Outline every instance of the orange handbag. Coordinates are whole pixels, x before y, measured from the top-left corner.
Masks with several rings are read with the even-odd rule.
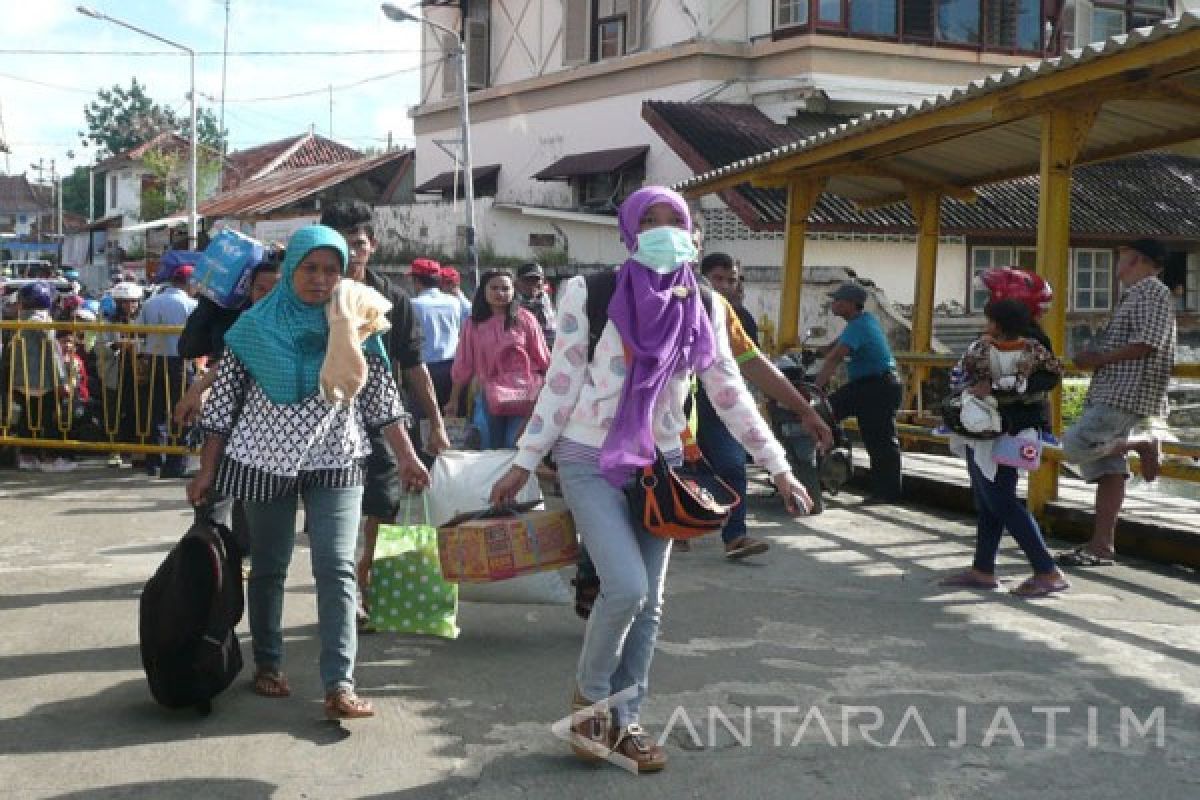
[[[716,474],[697,448],[690,446],[685,449],[684,463],[676,469],[668,465],[661,452],[656,450],[655,462],[638,470],[633,485],[625,490],[634,519],[653,535],[661,538],[686,540],[720,530],[742,498]]]

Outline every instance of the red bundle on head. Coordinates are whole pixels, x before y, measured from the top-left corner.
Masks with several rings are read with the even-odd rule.
[[[1018,301],[1025,305],[1035,319],[1039,317],[1048,310],[1053,298],[1053,288],[1040,276],[1030,272],[1009,267],[988,269],[979,275],[978,280],[989,291],[991,300],[996,301],[1009,299]]]

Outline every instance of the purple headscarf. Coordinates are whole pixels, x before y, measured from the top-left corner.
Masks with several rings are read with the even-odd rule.
[[[608,307],[608,316],[619,332],[630,361],[615,416],[601,449],[599,464],[605,479],[616,488],[625,485],[634,469],[651,464],[655,456],[652,414],[662,389],[675,374],[688,369],[704,370],[714,361],[715,345],[712,330],[701,300],[691,265],[684,265],[671,274],[660,274],[629,258],[618,270],[614,293]],[[634,191],[619,208],[618,218],[621,237],[631,254],[636,251],[641,219],[651,205],[668,204],[679,213],[689,233],[692,225],[688,206],[681,196],[668,188],[653,186]],[[690,290],[683,299],[674,292],[679,286]]]

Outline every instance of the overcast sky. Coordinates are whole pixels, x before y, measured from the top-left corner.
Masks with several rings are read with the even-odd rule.
[[[233,150],[300,133],[315,125],[317,133],[330,135],[330,96],[326,87],[333,85],[333,138],[355,147],[384,146],[390,130],[397,144],[412,146],[412,126],[406,110],[417,101],[421,58],[419,25],[394,23],[383,17],[378,0],[230,0],[229,49],[225,118]],[[111,23],[82,16],[75,9],[80,0],[0,0],[0,114],[11,155],[0,155],[0,172],[33,174],[29,164],[56,158],[60,173],[92,161],[93,149],[80,147],[78,132],[84,128],[83,108],[101,87],[126,86],[135,75],[156,101],[187,115],[188,57],[167,55],[135,56],[129,52],[164,51],[168,47]],[[84,4],[200,51],[213,51],[215,55],[196,56],[197,103],[220,114],[222,50],[225,18],[225,0],[92,0]],[[240,51],[352,51],[358,50],[393,51],[368,55],[234,55]],[[63,54],[25,54],[14,50],[71,51]],[[315,94],[287,99],[263,99],[309,91]],[[398,71],[354,87],[346,85]],[[398,6],[416,5],[410,0],[398,0]],[[96,56],[78,51],[106,51]]]

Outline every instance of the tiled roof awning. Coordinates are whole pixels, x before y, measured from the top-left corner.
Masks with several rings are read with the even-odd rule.
[[[1200,184],[1200,158],[1151,151],[1121,159],[1080,166],[1073,171],[1071,230],[1075,236],[1102,237],[1151,236],[1186,240],[1200,235],[1200,220],[1194,212],[1196,189]],[[831,115],[800,112],[780,126],[751,104],[644,102],[643,117],[687,165],[700,174],[771,149],[806,140],[814,129],[840,124]],[[1034,175],[979,186],[973,204],[947,197],[941,200],[941,228],[944,233],[960,235],[1014,234],[1031,236],[1037,230],[1039,179]],[[912,232],[916,223],[907,204],[861,209],[850,199],[829,192],[823,193],[807,219],[814,231]],[[745,183],[719,192],[721,197],[752,230],[782,230],[786,216],[786,190],[758,188]]]
[[[453,191],[456,187],[461,192],[463,188],[462,171],[448,171],[439,174],[414,189],[415,193],[437,193]],[[496,178],[501,168],[500,164],[472,168],[473,178],[473,184],[477,187],[482,183]]]
[[[543,181],[562,180],[583,176],[616,172],[644,163],[645,157],[649,149],[647,145],[575,154],[564,157],[533,175],[535,179]]]

